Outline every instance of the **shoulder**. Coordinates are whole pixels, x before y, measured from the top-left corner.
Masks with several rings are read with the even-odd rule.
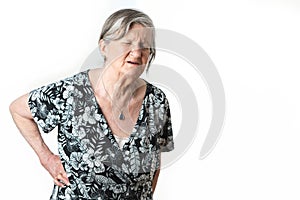
[[[63,94],[64,91],[71,91],[74,86],[74,84],[82,84],[79,82],[83,82],[84,78],[85,80],[86,78],[85,74],[87,73],[85,70],[84,72],[80,72],[65,78],[53,82],[49,84],[44,85],[38,88],[34,89],[29,92],[29,96],[32,97],[45,96],[49,96],[50,98],[54,98],[59,96]]]
[[[85,70],[87,71],[83,71],[72,75],[62,80],[61,81],[65,83],[67,85],[75,84],[80,85],[84,85],[88,80],[88,71],[90,70]]]
[[[88,78],[88,71],[82,71],[84,72],[79,72],[62,79],[54,83],[52,83],[58,87],[65,88],[69,87],[73,87],[75,85],[83,85],[87,82]]]
[[[148,87],[147,88],[147,93],[150,98],[151,99],[155,102],[159,103],[166,102],[168,101],[166,95],[162,89],[157,86],[156,86],[151,83],[147,82]]]

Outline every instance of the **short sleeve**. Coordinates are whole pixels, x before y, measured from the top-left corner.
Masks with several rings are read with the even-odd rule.
[[[174,148],[173,133],[172,129],[171,114],[170,110],[169,103],[166,97],[165,97],[163,102],[161,106],[162,109],[161,110],[163,113],[163,125],[161,131],[159,135],[159,139],[160,151],[163,152],[168,152],[173,150]]]
[[[48,133],[54,129],[59,123],[61,119],[61,111],[64,107],[63,92],[63,81],[53,83],[39,88],[34,90],[29,93],[28,104],[34,120],[42,130],[43,132]]]

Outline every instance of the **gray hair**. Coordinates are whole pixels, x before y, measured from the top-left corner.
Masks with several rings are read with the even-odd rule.
[[[154,59],[156,54],[155,43],[155,32],[154,25],[152,21],[149,16],[142,12],[137,10],[131,9],[122,9],[115,12],[108,17],[104,24],[102,28],[102,31],[98,43],[102,39],[105,41],[116,40],[120,39],[126,35],[133,24],[139,24],[147,28],[151,28],[152,30],[152,43],[150,46],[150,55],[147,65],[148,65],[147,70],[148,72],[148,69],[151,63]]]

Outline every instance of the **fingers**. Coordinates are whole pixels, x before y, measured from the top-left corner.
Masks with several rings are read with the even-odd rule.
[[[59,173],[58,174],[54,179],[54,183],[59,186],[61,187],[65,187],[66,185],[69,186],[70,184],[69,180],[68,179],[67,175],[65,171]]]
[[[54,160],[56,166],[54,168],[54,177],[55,181],[54,179],[55,184],[58,183],[57,185],[63,187],[67,185],[68,186],[70,185],[69,178],[68,180],[67,173],[65,171],[60,159],[59,156],[56,155],[55,159]]]
[[[69,180],[67,176],[67,174],[63,167],[61,163],[60,164],[61,166],[59,172],[58,176],[59,174],[59,178],[65,185],[69,186],[70,184]]]
[[[56,185],[60,187],[65,187],[65,183],[64,185],[59,179],[54,179],[55,186]]]
[[[54,182],[57,186],[64,187],[67,185],[68,186],[70,185],[69,178],[68,180],[67,174],[63,166],[59,156],[53,154],[47,159],[43,163],[44,168],[48,171],[54,180]]]
[[[69,178],[68,180],[67,173],[65,171],[63,166],[60,160],[57,160],[56,162],[56,166],[54,172],[55,170],[54,175],[54,180],[55,184],[56,184],[61,187],[63,187],[67,185],[68,186],[70,185]]]

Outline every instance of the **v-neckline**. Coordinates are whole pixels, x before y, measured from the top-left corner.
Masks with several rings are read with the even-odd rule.
[[[143,111],[145,115],[144,108],[145,110],[145,103],[148,92],[149,83],[146,80],[142,79],[144,80],[146,84],[146,88],[141,106],[140,107],[139,113],[137,117],[136,121],[129,136],[128,136],[127,140],[124,145],[120,147],[110,127],[102,110],[101,107],[98,102],[93,88],[92,85],[91,80],[89,76],[89,73],[90,69],[86,70],[86,75],[88,86],[90,87],[92,94],[91,92],[92,98],[93,100],[97,109],[98,113],[102,119],[102,120],[108,131],[103,131],[105,135],[110,136],[112,144],[116,146],[119,150],[122,150],[131,143],[135,135],[135,131],[134,131],[138,125],[139,121],[140,121],[140,117],[142,114]],[[101,124],[101,119],[100,122]]]

